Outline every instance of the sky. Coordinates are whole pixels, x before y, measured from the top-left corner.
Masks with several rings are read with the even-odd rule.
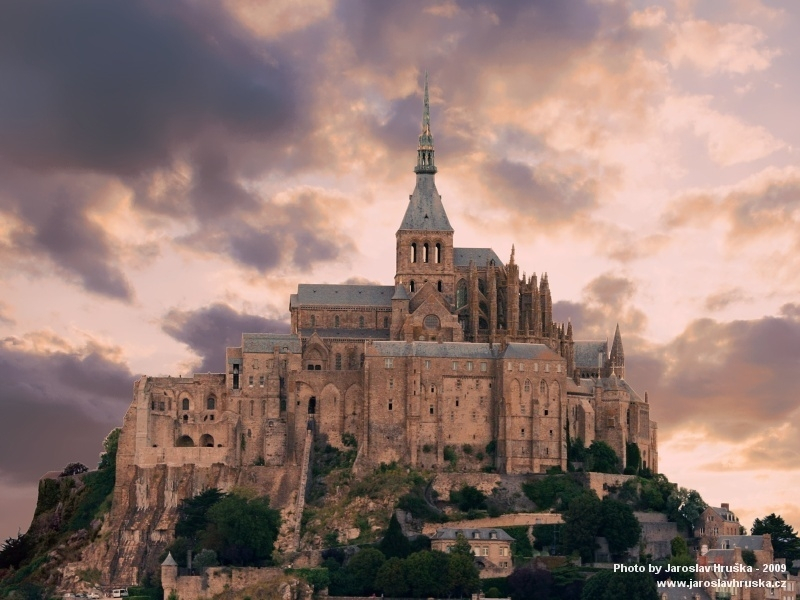
[[[95,467],[105,435],[122,421],[136,377],[222,371],[225,347],[239,345],[242,332],[288,331],[288,299],[299,283],[393,283],[395,234],[413,187],[424,72],[429,72],[438,186],[460,247],[490,246],[505,259],[514,243],[520,270],[549,276],[557,320],[573,322],[576,339],[604,339],[622,328],[628,383],[648,398],[659,429],[660,468],[672,481],[696,490],[713,506],[727,501],[745,526],[774,511],[800,529],[800,191],[798,95],[800,4],[761,0],[574,0],[375,2],[364,0],[196,1],[10,0],[0,20],[0,486],[0,540],[26,530],[33,512],[38,478],[75,460]]]

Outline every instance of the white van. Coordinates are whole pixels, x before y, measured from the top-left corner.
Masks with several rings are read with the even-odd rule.
[[[126,598],[129,596],[127,588],[121,588],[117,589],[113,589],[112,592],[112,597],[115,598]]]

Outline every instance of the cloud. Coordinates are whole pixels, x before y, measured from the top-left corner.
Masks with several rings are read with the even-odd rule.
[[[223,372],[225,367],[225,347],[240,347],[242,333],[288,333],[289,327],[287,321],[238,312],[226,304],[216,303],[199,309],[188,311],[172,309],[162,319],[162,330],[175,339],[185,344],[201,358],[196,372]]]
[[[10,337],[0,341],[0,377],[4,381],[0,395],[0,408],[4,417],[0,423],[0,478],[6,476],[15,481],[33,482],[47,470],[59,469],[71,461],[81,461],[93,467],[102,448],[101,441],[112,428],[121,424],[122,418],[132,399],[132,385],[135,378],[116,350],[89,339],[83,346],[76,346],[51,332],[41,331],[18,337]]]
[[[748,299],[743,290],[739,288],[731,288],[710,295],[706,297],[704,305],[706,310],[710,312],[717,312],[722,310],[732,304],[740,302]]]

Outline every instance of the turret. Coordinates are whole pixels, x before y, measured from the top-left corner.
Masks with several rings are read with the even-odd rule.
[[[519,268],[515,262],[515,248],[512,244],[511,256],[507,268],[506,301],[506,324],[509,335],[514,336],[518,334],[520,325],[519,312],[520,301],[519,286]]]
[[[618,377],[624,379],[624,375],[625,371],[624,366],[624,353],[619,325],[617,324],[609,358],[609,366],[610,372],[614,374]]]
[[[177,588],[178,564],[177,563],[169,552],[166,558],[161,565],[161,584],[164,591],[164,600],[167,600],[171,592],[175,591]]]

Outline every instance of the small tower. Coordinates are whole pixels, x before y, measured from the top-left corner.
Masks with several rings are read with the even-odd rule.
[[[177,590],[178,565],[172,556],[171,551],[161,565],[161,582],[164,593],[164,600],[167,600],[171,592]]]
[[[513,244],[507,270],[506,295],[506,327],[510,336],[515,336],[518,334],[520,325],[520,313],[519,315],[520,299],[519,268],[515,262],[515,248]]]
[[[609,358],[609,370],[618,377],[624,380],[624,354],[619,325],[617,324]]]

